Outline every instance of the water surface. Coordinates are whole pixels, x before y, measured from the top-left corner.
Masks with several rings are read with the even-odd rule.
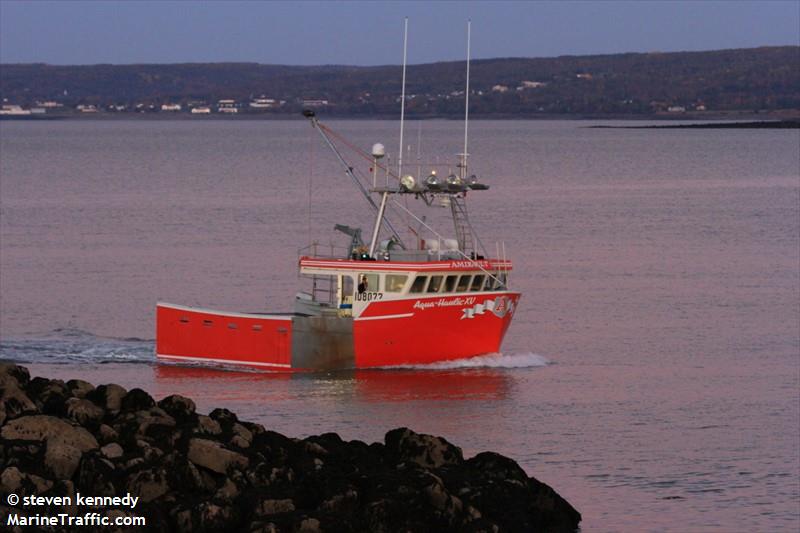
[[[447,437],[470,455],[489,448],[516,459],[531,474],[551,485],[583,513],[583,531],[795,531],[800,525],[800,134],[795,130],[637,130],[585,129],[586,122],[473,121],[470,128],[472,170],[493,186],[489,192],[470,194],[472,217],[490,250],[501,240],[516,266],[511,284],[524,295],[503,348],[505,358],[490,357],[469,365],[307,375],[259,374],[153,364],[154,305],[157,300],[235,310],[286,311],[297,289],[297,250],[313,236],[325,243],[344,239],[331,231],[334,223],[369,226],[369,211],[311,128],[304,122],[66,121],[45,123],[0,123],[0,356],[24,362],[37,374],[142,387],[159,397],[178,392],[195,398],[201,411],[223,406],[293,437],[337,430],[344,438],[375,441],[397,425]],[[424,161],[451,160],[464,135],[457,122],[427,121],[420,124]],[[399,135],[394,122],[343,121],[330,124],[363,149],[380,140],[393,152]],[[406,168],[416,174],[417,123],[411,122],[406,137],[414,139]]]

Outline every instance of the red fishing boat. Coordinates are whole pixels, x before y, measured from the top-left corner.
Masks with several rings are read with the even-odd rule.
[[[424,180],[402,172],[402,148],[395,172],[381,162],[386,152],[381,144],[375,144],[370,154],[356,149],[370,165],[372,181],[345,160],[336,143],[350,144],[320,122],[312,111],[303,112],[323,138],[376,215],[369,242],[365,244],[360,229],[336,224],[335,228],[351,239],[341,255],[318,255],[316,245],[310,245],[298,259],[299,274],[310,282],[309,290],[297,293],[292,313],[245,313],[220,311],[163,303],[157,303],[156,348],[158,359],[243,365],[270,370],[319,370],[427,364],[499,352],[521,295],[508,287],[512,263],[505,258],[505,246],[496,246],[495,258],[489,258],[468,217],[466,199],[471,191],[486,191],[489,187],[467,172],[467,129],[465,120],[464,150],[453,173],[441,180],[434,169]],[[455,238],[446,238],[397,200],[415,199],[434,209],[448,208]],[[387,215],[387,209],[402,213],[407,220],[416,220],[418,230],[409,227],[410,237],[402,238]],[[402,98],[400,146],[403,147],[403,118],[405,94]]]

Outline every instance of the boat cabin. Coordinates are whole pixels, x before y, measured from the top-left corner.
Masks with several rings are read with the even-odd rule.
[[[508,274],[512,268],[511,260],[452,260],[417,262],[402,262],[309,257],[300,257],[300,274],[311,281],[311,292],[299,292],[296,297],[295,313],[309,315],[333,315],[341,317],[357,317],[370,302],[399,300],[435,298],[445,296],[466,296],[477,293],[485,293],[507,290]]]

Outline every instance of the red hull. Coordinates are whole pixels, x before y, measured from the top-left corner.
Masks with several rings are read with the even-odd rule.
[[[291,316],[252,315],[222,312],[159,304],[157,308],[156,333],[156,353],[159,358],[180,361],[184,360],[245,365],[273,370],[286,370],[290,368],[290,352],[292,328]]]
[[[430,296],[373,302],[356,318],[340,318],[308,317],[297,315],[268,315],[228,313],[162,304],[157,305],[156,353],[159,357],[167,360],[211,362],[243,365],[272,370],[306,370],[340,368],[362,368],[417,364],[426,364],[499,352],[502,341],[510,324],[520,293],[504,291],[460,295]]]

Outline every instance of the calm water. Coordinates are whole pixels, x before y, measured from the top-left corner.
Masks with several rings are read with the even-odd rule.
[[[331,230],[334,223],[369,226],[363,202],[309,126],[302,122],[104,122],[0,123],[0,356],[27,363],[36,374],[143,387],[159,397],[178,392],[195,398],[203,411],[222,406],[294,437],[334,430],[349,439],[379,440],[387,430],[402,425],[447,437],[470,455],[489,448],[515,458],[533,475],[553,486],[584,514],[583,531],[796,531],[800,525],[800,131],[587,130],[585,122],[473,122],[470,129],[473,170],[493,186],[489,193],[472,195],[472,217],[489,249],[502,240],[516,265],[512,285],[524,296],[504,345],[504,356],[438,369],[410,369],[299,376],[244,373],[153,365],[154,303],[159,300],[237,310],[287,310],[297,289],[296,251],[313,237],[342,242]],[[423,159],[450,158],[463,138],[458,122],[434,121],[421,124]],[[396,123],[349,121],[330,124],[364,149],[379,141],[396,152]],[[411,170],[416,171],[417,124],[411,122],[406,137],[412,139]]]

